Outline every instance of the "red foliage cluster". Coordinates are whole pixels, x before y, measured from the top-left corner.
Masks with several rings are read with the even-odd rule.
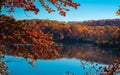
[[[0,4],[0,11],[3,5],[5,9],[6,7],[8,9],[7,12],[14,12],[15,11],[15,7],[22,8],[24,8],[25,11],[34,11],[34,12],[36,15],[39,11],[38,7],[37,9],[35,4],[36,0],[2,0]],[[70,10],[66,8],[66,6],[70,6],[76,9],[78,9],[76,8],[80,5],[77,3],[72,2],[72,0],[47,0],[49,2],[53,4],[58,10],[59,11],[61,11],[59,13],[61,14],[59,15],[66,16],[66,11],[68,11]],[[50,9],[50,5],[47,5],[45,1],[45,0],[39,0],[39,1],[41,4],[46,10],[47,11],[50,13],[53,12],[55,12],[55,9],[54,11],[51,7]]]
[[[5,43],[7,42],[9,46],[7,46],[11,49],[9,50],[13,50],[14,53],[15,51],[15,50],[19,53],[17,53],[18,55],[23,53],[23,54],[27,52],[21,51],[22,50],[27,50],[27,48],[25,47],[15,45],[18,44],[30,44],[32,46],[31,49],[32,50],[28,50],[32,56],[32,57],[37,59],[38,58],[41,56],[44,56],[44,58],[51,58],[52,56],[56,57],[54,56],[59,56],[58,52],[59,48],[56,47],[56,43],[52,41],[53,36],[51,35],[53,34],[44,34],[41,30],[37,30],[36,31],[37,27],[32,25],[27,25],[21,22],[22,21],[9,20],[11,21],[6,21],[5,22],[6,18],[1,16],[0,19],[1,23],[0,21],[0,42],[2,45],[5,41]],[[4,46],[2,47],[1,45],[0,49],[3,49],[4,47]],[[28,58],[29,57],[29,53],[28,53],[28,57],[27,55],[26,53],[26,58],[27,56]],[[8,16],[7,18],[9,18]]]
[[[120,64],[116,63],[118,64],[112,64],[107,67],[100,67],[101,71],[102,69],[103,71],[104,72],[99,75],[118,75],[115,73],[120,73]]]
[[[0,47],[0,51],[4,49],[4,48],[1,44]]]
[[[3,54],[1,53],[3,52],[0,52],[0,73],[2,75],[8,75],[7,72],[6,72],[8,67],[5,65],[5,62],[1,61],[3,57],[4,58]],[[0,47],[1,47],[1,46],[0,45]]]

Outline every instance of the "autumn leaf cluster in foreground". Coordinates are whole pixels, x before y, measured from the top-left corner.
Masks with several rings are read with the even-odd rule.
[[[56,43],[52,41],[53,35],[51,34],[46,34],[40,30],[36,30],[35,26],[31,25],[23,24],[22,22],[14,20],[14,19],[10,17],[0,16],[0,44],[3,44],[0,46],[0,50],[3,50],[7,52],[5,46],[6,46],[14,53],[18,56],[22,56],[26,58],[31,58],[35,59],[42,58],[48,59],[57,57],[59,56],[58,52],[59,48],[56,47]],[[26,47],[22,46],[19,46],[16,44],[20,44],[31,45],[30,48],[32,50],[28,50]],[[25,52],[26,49],[28,53]],[[20,52],[17,52],[18,51]]]

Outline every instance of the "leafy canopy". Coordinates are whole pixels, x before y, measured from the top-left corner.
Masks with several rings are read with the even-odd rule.
[[[25,11],[32,11],[36,14],[38,14],[38,13],[40,9],[36,7],[35,2],[37,0],[1,0],[0,5],[0,11],[2,11],[2,7],[6,8],[7,10],[7,12],[14,12],[15,11],[15,7],[20,8],[24,8]],[[45,3],[47,2],[52,3],[57,9],[58,10],[60,15],[65,16],[66,16],[66,11],[68,11],[70,10],[66,7],[68,6],[72,7],[76,9],[77,9],[78,6],[80,6],[80,4],[76,3],[71,0],[39,0],[40,4],[41,2],[42,7],[46,9],[46,11],[50,12],[49,13],[57,11],[55,10],[54,9],[50,7],[51,6]]]

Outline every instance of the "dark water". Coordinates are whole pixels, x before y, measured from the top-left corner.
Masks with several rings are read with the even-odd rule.
[[[116,48],[102,47],[97,45],[86,43],[71,43],[73,44],[69,43],[61,44],[63,43],[59,44],[62,48],[61,55],[62,53],[63,57],[72,58],[74,57],[78,59],[83,59],[99,63],[106,64],[111,64],[115,62],[116,60],[116,59],[120,58],[120,48]]]
[[[59,43],[59,45],[61,48],[61,52],[60,52],[62,56],[61,58],[57,58],[52,60],[41,60],[39,59],[34,62],[32,65],[28,62],[32,60],[30,59],[26,59],[22,57],[12,56],[7,54],[3,60],[4,61],[6,61],[6,65],[8,66],[8,70],[7,71],[12,75],[98,75],[102,72],[100,71],[96,71],[98,70],[100,66],[108,66],[108,65],[113,63],[117,60],[116,59],[120,57],[120,53],[119,48],[103,48],[92,44],[88,44],[72,43],[67,43],[65,44]],[[116,73],[116,75],[120,75],[120,73]]]

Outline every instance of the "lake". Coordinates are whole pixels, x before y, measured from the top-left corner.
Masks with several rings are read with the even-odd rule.
[[[100,71],[98,71],[100,67],[106,67],[111,64],[115,62],[117,58],[119,58],[120,57],[120,53],[119,48],[107,48],[98,46],[93,44],[85,43],[60,43],[58,44],[61,48],[60,54],[63,55],[59,58],[51,59],[48,60],[44,59],[39,59],[35,60],[33,64],[29,63],[33,60],[31,58],[27,59],[22,57],[14,56],[11,54],[5,54],[5,58],[2,60],[5,61],[7,66],[8,66],[7,72],[11,73],[9,74],[12,75],[98,75],[102,72]],[[115,75],[120,75],[120,73],[116,73]]]

